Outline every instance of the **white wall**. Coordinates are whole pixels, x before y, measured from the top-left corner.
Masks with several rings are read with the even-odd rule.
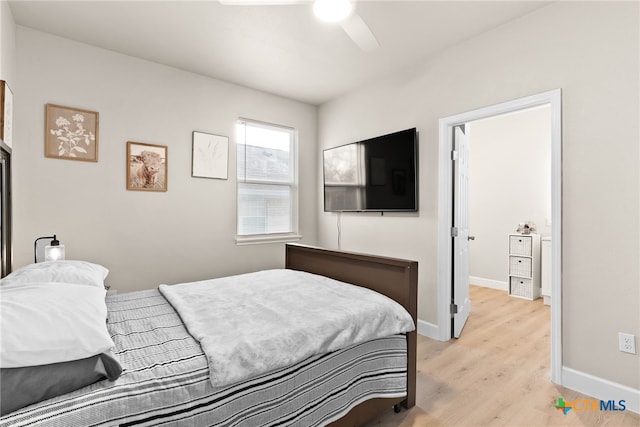
[[[15,23],[12,13],[6,0],[0,0],[0,80],[5,80],[9,85],[13,92],[15,92],[14,86],[15,76]]]
[[[316,107],[256,91],[17,26],[16,38],[18,79],[15,85],[16,118],[14,140],[14,269],[32,261],[34,238],[54,234],[66,245],[67,259],[85,259],[103,264],[111,270],[107,282],[122,291],[154,287],[161,283],[176,283],[284,265],[284,244],[235,246],[236,196],[234,125],[239,116],[294,127],[299,131],[300,170],[316,171]],[[44,115],[46,102],[99,111],[99,163],[44,158]],[[126,141],[168,145],[168,191],[164,193],[126,190]],[[191,178],[192,134],[194,130],[230,136],[229,180]],[[305,241],[313,244],[316,238],[317,188],[314,174],[300,173],[300,229]]]
[[[471,122],[466,126],[470,137],[470,232],[477,238],[470,244],[470,272],[472,283],[482,285],[486,283],[503,282],[503,288],[507,290],[508,272],[508,233],[515,233],[519,223],[530,221],[537,225],[536,232],[544,236],[551,235],[551,125],[549,105]]]
[[[437,324],[437,238],[438,120],[444,117],[557,88],[563,88],[563,365],[579,371],[640,390],[640,357],[618,352],[618,330],[640,335],[640,236],[635,228],[639,223],[640,178],[639,127],[639,5],[634,2],[556,2],[528,15],[446,50],[421,64],[322,106],[319,112],[319,149],[413,126],[418,127],[420,142],[420,212],[417,216],[342,214],[342,247],[346,249],[393,255],[419,261],[419,319]],[[319,219],[319,240],[322,245],[336,246],[336,214],[322,213]]]

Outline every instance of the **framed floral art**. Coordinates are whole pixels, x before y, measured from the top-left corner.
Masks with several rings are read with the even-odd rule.
[[[0,80],[0,139],[10,148],[12,148],[12,132],[13,110],[13,95],[11,90],[5,80]]]
[[[99,116],[98,112],[91,111],[82,109],[51,104],[46,104],[45,134],[45,156],[51,158],[96,162],[98,161],[98,138]]]

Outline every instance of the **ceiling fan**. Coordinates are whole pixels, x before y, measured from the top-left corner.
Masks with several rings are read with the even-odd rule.
[[[358,47],[366,52],[373,51],[379,47],[379,43],[371,30],[361,17],[355,11],[355,0],[312,0],[270,0],[218,0],[219,4],[233,6],[260,6],[287,5],[305,3],[313,3],[313,9],[315,16],[326,22],[338,23]]]

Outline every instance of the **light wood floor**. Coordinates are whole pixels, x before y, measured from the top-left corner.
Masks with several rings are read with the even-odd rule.
[[[566,415],[553,407],[561,396],[566,401],[590,398],[565,388],[556,386],[550,382],[550,308],[542,304],[542,299],[533,302],[510,297],[504,292],[471,285],[472,312],[460,339],[440,342],[418,335],[417,364],[417,402],[415,407],[397,414],[391,410],[366,427],[479,426],[640,426],[640,416],[629,411],[570,411]]]

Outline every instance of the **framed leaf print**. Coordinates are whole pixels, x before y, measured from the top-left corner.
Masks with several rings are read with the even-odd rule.
[[[192,165],[192,176],[196,177],[220,179],[228,180],[228,146],[229,144],[228,137],[193,131],[193,138]]]

